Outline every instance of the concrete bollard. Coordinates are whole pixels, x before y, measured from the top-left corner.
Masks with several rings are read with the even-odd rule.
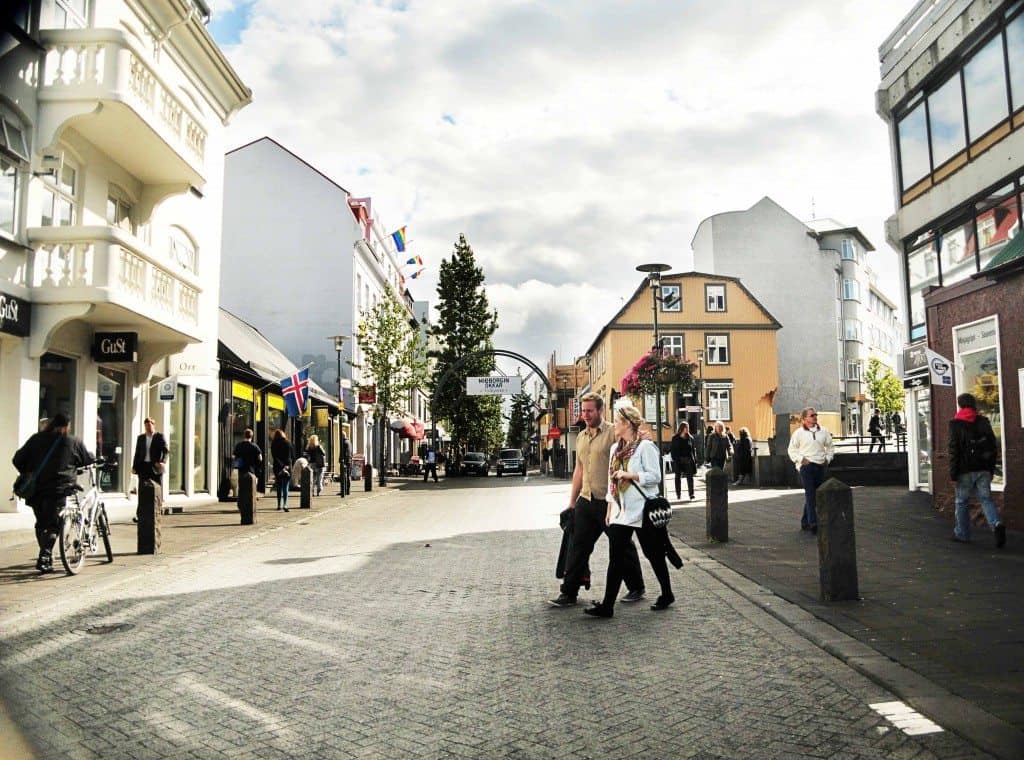
[[[137,554],[158,554],[161,550],[161,524],[162,490],[160,485],[150,480],[141,480],[138,486],[138,495],[139,499],[137,533]]]
[[[728,542],[728,493],[729,475],[722,469],[713,467],[705,474],[706,498],[706,533],[708,540],[723,543]]]
[[[250,473],[248,474],[239,474],[238,485],[238,498],[237,502],[241,517],[241,525],[254,525],[256,521],[255,500],[256,502],[256,477]]]
[[[311,509],[311,500],[312,478],[311,468],[304,467],[300,479],[300,509]]]
[[[372,491],[373,483],[373,467],[367,463],[363,468],[364,491],[368,492]]]
[[[852,490],[849,486],[834,478],[830,478],[816,491],[816,507],[818,522],[818,545],[821,597],[822,601],[850,601],[859,599]]]

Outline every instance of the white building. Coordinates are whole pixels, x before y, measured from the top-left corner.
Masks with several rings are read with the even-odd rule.
[[[0,417],[6,421],[0,447],[0,481],[11,483],[13,451],[57,411],[71,414],[74,432],[92,449],[121,463],[105,478],[111,504],[131,489],[130,465],[134,442],[145,416],[153,416],[170,441],[171,460],[164,484],[172,502],[208,498],[215,485],[216,341],[224,124],[252,98],[204,26],[209,12],[199,0],[34,0],[15,13],[18,33],[5,35],[0,60],[0,168],[0,297],[19,308],[19,327],[0,331]],[[153,385],[172,374],[178,377],[174,402],[158,403]]]
[[[353,455],[377,466],[379,455],[372,403],[360,403],[353,391],[368,380],[348,362],[361,363],[363,356],[354,336],[361,313],[374,307],[389,290],[414,318],[413,302],[402,276],[405,255],[397,252],[388,230],[373,211],[371,198],[357,198],[327,175],[267,136],[228,152],[225,163],[224,237],[221,294],[223,307],[254,325],[299,366],[313,361],[309,374],[319,385],[336,393],[340,388],[347,412],[355,415],[348,432]],[[410,399],[408,413],[422,421],[422,393]],[[339,378],[338,359],[330,336],[348,336],[343,345]]]
[[[863,433],[871,407],[863,377],[871,354],[881,356],[885,365],[895,368],[895,326],[881,305],[893,306],[877,286],[867,263],[867,254],[875,249],[859,229],[828,219],[802,222],[766,196],[748,210],[715,214],[700,223],[692,242],[696,271],[742,278],[752,293],[783,325],[777,335],[780,384],[772,405],[779,420],[776,433],[788,437],[788,416],[807,406],[817,407],[823,425],[840,434]]]

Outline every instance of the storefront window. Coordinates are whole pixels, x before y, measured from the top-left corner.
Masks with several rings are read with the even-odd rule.
[[[975,254],[976,250],[973,220],[965,223],[943,233],[940,239],[940,254],[943,286],[948,286],[965,279],[977,271]]]
[[[185,460],[184,442],[187,429],[186,386],[178,385],[175,398],[171,403],[170,428],[168,432],[168,445],[169,449],[168,462],[169,481],[168,486],[170,493],[183,493],[185,480]]]
[[[998,326],[996,316],[984,320],[954,328],[955,354],[954,362],[957,369],[957,393],[970,393],[975,396],[979,413],[989,418],[997,439],[999,454],[992,486],[1002,488],[1003,481],[1001,384],[1000,380]]]
[[[980,259],[982,269],[993,258],[998,254],[1007,243],[1021,228],[1017,197],[1012,195],[993,207],[979,213],[977,217],[978,238],[980,247]],[[1001,196],[1007,190],[1012,191],[1012,185],[1000,192]]]
[[[914,396],[915,402],[911,408],[916,426],[915,451],[917,467],[917,487],[932,491],[931,481],[932,465],[931,459],[932,451],[930,391],[926,390],[918,390]]]
[[[255,405],[251,399],[235,397],[232,403],[232,452],[237,444],[243,440],[243,435],[246,428],[255,428]]]
[[[1008,108],[1002,40],[1002,36],[997,34],[964,67],[963,72],[966,95],[968,125],[972,142],[978,139],[1008,116]]]
[[[934,241],[929,241],[907,254],[907,266],[909,290],[910,324],[910,337],[912,341],[925,335],[925,310],[922,292],[926,287],[938,284],[938,256],[935,250]]]
[[[195,393],[195,412],[194,417],[195,423],[193,465],[193,492],[209,492],[209,462],[207,444],[209,437],[209,423],[210,393],[198,390]]]
[[[285,403],[283,397],[272,394],[267,394],[266,399],[266,411],[265,420],[268,439],[273,435],[273,430],[282,429],[287,433],[286,422],[287,424],[287,417],[285,409]]]
[[[97,381],[96,455],[107,460],[108,464],[101,476],[102,489],[108,491],[125,491],[122,476],[126,468],[124,439],[127,375],[123,372],[99,366]],[[129,451],[127,455],[131,456],[133,452]]]
[[[930,172],[927,123],[924,101],[921,102],[905,117],[898,123],[898,133],[901,167],[902,187],[905,191]]]
[[[76,360],[47,352],[40,359],[39,416],[39,426],[41,430],[50,419],[59,412],[68,416],[72,420],[73,432],[75,428],[73,411],[75,392]]]

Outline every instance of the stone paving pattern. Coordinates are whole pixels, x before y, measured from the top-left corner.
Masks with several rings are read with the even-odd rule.
[[[579,609],[557,610],[543,604],[558,588],[552,572],[558,544],[557,518],[568,486],[534,478],[434,488],[415,483],[302,515],[246,541],[223,541],[178,561],[150,560],[159,571],[125,570],[123,583],[41,610],[35,623],[19,606],[17,618],[0,617],[0,685],[13,717],[42,757],[92,758],[337,757],[551,757],[794,758],[970,758],[984,755],[951,732],[908,737],[867,706],[895,697],[833,658],[692,563],[672,575],[678,603],[666,613],[651,613],[645,605],[620,605],[613,620],[588,619]],[[88,634],[89,625],[131,622],[135,627],[103,635]],[[606,568],[607,554],[602,541],[593,566]],[[656,583],[646,566],[649,590]]]

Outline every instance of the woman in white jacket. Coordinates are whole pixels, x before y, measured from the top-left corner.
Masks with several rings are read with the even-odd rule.
[[[640,414],[634,407],[624,406],[615,410],[613,428],[617,440],[610,452],[608,507],[606,519],[610,550],[610,557],[603,603],[585,610],[586,614],[596,617],[609,618],[613,616],[614,604],[621,587],[626,546],[631,542],[632,533],[636,532],[643,552],[650,563],[661,586],[661,593],[651,610],[664,610],[674,602],[670,581],[663,536],[651,525],[643,520],[645,496],[655,496],[660,478],[660,457],[656,447],[650,440],[641,440],[638,434],[642,419]]]

